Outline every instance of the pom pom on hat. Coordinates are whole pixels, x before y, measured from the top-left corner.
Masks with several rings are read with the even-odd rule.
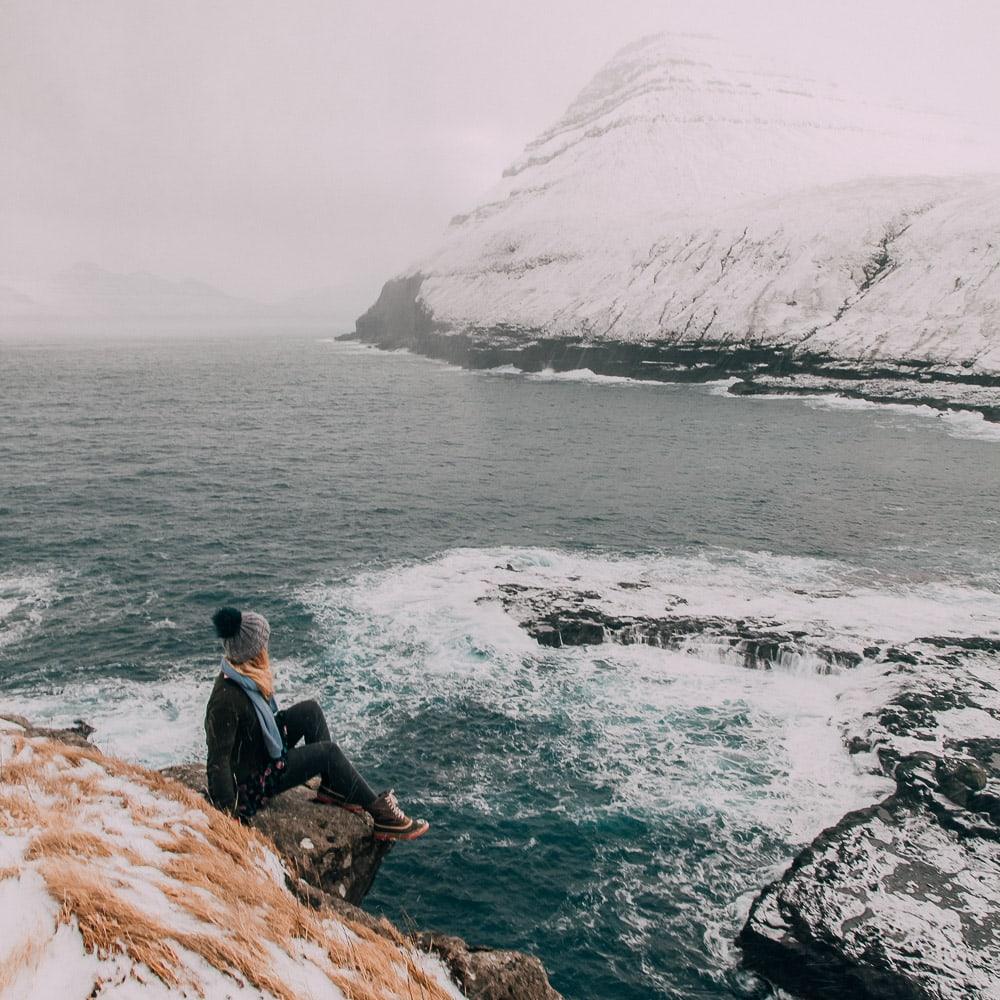
[[[224,640],[233,638],[239,633],[242,620],[242,615],[240,611],[231,607],[224,607],[215,612],[212,618],[218,636]]]
[[[270,633],[270,627],[265,617],[253,611],[243,612],[230,607],[217,610],[212,619],[219,636],[222,640],[226,657],[234,664],[246,662],[255,658],[267,649]]]

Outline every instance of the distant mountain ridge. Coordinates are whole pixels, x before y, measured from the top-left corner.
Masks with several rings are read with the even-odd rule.
[[[80,262],[47,278],[21,279],[14,286],[9,280],[0,290],[0,316],[8,318],[97,318],[106,319],[216,317],[252,316],[267,308],[258,302],[229,295],[205,283],[191,279],[175,281],[144,271],[122,273],[109,270],[88,262]]]
[[[699,363],[743,375],[735,355],[769,366],[774,358],[835,360],[876,367],[887,362],[1000,375],[1000,169],[997,142],[948,117],[900,108],[793,75],[712,39],[658,35],[621,50],[589,83],[558,122],[532,142],[478,207],[455,218],[438,249],[385,286],[379,301],[356,323],[359,338],[386,346],[406,346],[463,363],[517,362],[519,350],[530,364],[585,364],[617,345],[656,345],[675,367],[693,350]],[[616,350],[607,370],[637,369],[627,351]],[[564,357],[571,343],[582,350]]]
[[[174,280],[142,270],[124,273],[110,270],[89,262],[79,262],[46,278],[0,279],[0,320],[80,321],[93,320],[224,320],[255,322],[290,321],[324,322],[332,326],[350,326],[344,318],[343,292],[338,289],[316,289],[289,296],[278,302],[267,302],[231,295],[202,281],[190,278]]]

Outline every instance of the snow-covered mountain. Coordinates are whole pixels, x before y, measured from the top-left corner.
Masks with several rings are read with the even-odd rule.
[[[478,207],[453,219],[440,249],[385,286],[378,302],[357,323],[357,334],[372,342],[413,347],[460,361],[496,360],[496,347],[532,350],[531,364],[547,363],[537,343],[596,345],[655,345],[672,348],[674,363],[695,348],[699,359],[749,351],[802,357],[917,362],[1000,376],[1000,144],[947,117],[903,108],[786,73],[714,39],[661,35],[640,40],[621,51],[600,71],[555,125],[532,142]]]

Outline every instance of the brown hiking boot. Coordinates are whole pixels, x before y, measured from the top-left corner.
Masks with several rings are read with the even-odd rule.
[[[360,804],[348,802],[344,795],[322,784],[320,784],[313,801],[320,804],[336,806],[356,815],[363,815],[366,810]]]
[[[378,796],[367,810],[374,820],[374,837],[378,840],[414,840],[428,831],[430,825],[426,821],[407,817],[399,805],[393,790],[388,790]]]

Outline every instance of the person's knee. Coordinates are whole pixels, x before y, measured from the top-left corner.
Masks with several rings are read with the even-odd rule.
[[[310,699],[300,703],[300,709],[308,720],[314,724],[325,723],[324,713],[317,701]]]

